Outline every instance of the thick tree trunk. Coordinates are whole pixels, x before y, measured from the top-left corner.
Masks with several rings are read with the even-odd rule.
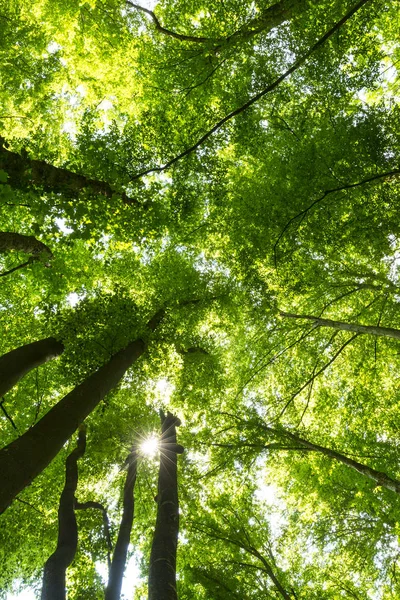
[[[355,332],[361,334],[368,334],[385,337],[390,337],[396,339],[400,339],[400,330],[391,328],[376,326],[368,326],[357,324],[331,320],[308,315],[299,315],[280,311],[280,315],[287,318],[311,320],[316,326],[329,327],[338,330],[343,330]]]
[[[0,232],[0,252],[4,252],[10,250],[20,251],[33,256],[38,256],[43,255],[48,259],[54,257],[49,247],[32,236],[28,236],[17,233],[9,232]]]
[[[41,600],[65,600],[66,596],[65,580],[66,574],[66,570],[73,560],[77,549],[78,535],[77,526],[74,508],[75,498],[75,494],[78,482],[78,468],[77,463],[78,459],[82,457],[85,451],[86,445],[85,427],[82,425],[79,430],[77,447],[73,451],[67,458],[66,463],[66,471],[65,484],[60,499],[58,514],[58,538],[56,550],[49,558],[44,566],[43,584]]]
[[[179,514],[177,472],[177,454],[183,452],[183,448],[176,443],[176,427],[180,425],[180,421],[169,412],[165,415],[160,411],[162,427],[162,433],[160,443],[160,460],[157,501],[158,506],[157,517],[150,558],[148,600],[177,600],[176,581],[176,557],[179,527]]]
[[[136,450],[134,447],[127,460],[127,475],[125,480],[123,496],[123,512],[110,570],[108,583],[105,594],[105,600],[120,600],[122,584],[133,521],[134,515],[134,488],[136,480],[137,468],[137,455]]]
[[[397,480],[390,477],[383,472],[374,469],[356,461],[338,452],[311,442],[298,436],[286,430],[282,429],[277,430],[269,427],[265,427],[266,430],[280,437],[285,437],[310,450],[318,452],[340,462],[353,469],[362,475],[372,480],[378,485],[398,494],[400,494],[400,481]]]
[[[50,337],[20,347],[11,351],[0,357],[0,398],[8,391],[24,376],[31,370],[52,359],[62,354],[64,348],[63,344],[52,337]]]
[[[8,507],[14,498],[40,474],[56,455],[77,428],[106,395],[112,389],[116,386],[126,371],[146,350],[146,344],[141,338],[130,343],[126,348],[119,351],[104,365],[79,385],[59,402],[33,427],[0,451],[0,472],[1,476],[0,493],[0,514]],[[146,325],[150,330],[154,330],[164,315],[164,311],[160,310]]]
[[[103,196],[110,198],[118,192],[106,182],[94,180],[62,168],[53,166],[41,160],[32,159],[25,153],[22,155],[11,151],[6,148],[4,139],[0,137],[0,169],[4,170],[8,176],[7,182],[12,188],[24,191],[37,187],[47,192],[58,193],[70,198],[76,198],[80,192],[86,190],[92,194]],[[125,203],[134,203],[135,201],[127,197],[124,191],[120,195]]]

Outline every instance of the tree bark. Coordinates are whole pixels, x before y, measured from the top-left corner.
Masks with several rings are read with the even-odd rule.
[[[4,252],[10,250],[20,251],[33,256],[45,255],[49,259],[53,257],[52,252],[49,247],[34,237],[11,232],[0,232],[0,252]]]
[[[77,549],[78,535],[77,526],[74,508],[75,498],[75,494],[78,482],[78,471],[77,460],[83,456],[86,446],[86,442],[85,425],[79,427],[78,441],[77,446],[67,458],[66,463],[66,471],[65,484],[60,499],[58,514],[58,538],[56,550],[49,558],[45,564],[44,570],[41,600],[65,600],[66,596],[65,580],[66,574],[66,570],[73,560]]]
[[[160,445],[160,460],[157,501],[158,506],[157,513],[157,518],[150,558],[150,564],[148,585],[149,589],[148,600],[177,600],[176,581],[176,557],[179,527],[179,512],[177,474],[177,454],[183,452],[183,448],[176,443],[176,427],[180,425],[180,421],[169,412],[165,415],[160,411],[162,430]]]
[[[19,154],[6,149],[4,138],[0,138],[0,169],[4,170],[8,176],[7,182],[12,188],[24,191],[37,187],[47,192],[58,193],[70,198],[77,198],[80,192],[86,190],[92,194],[103,196],[110,198],[115,194],[119,194],[124,202],[128,204],[137,202],[128,197],[125,192],[119,192],[106,182],[95,180],[59,167],[51,165],[42,160],[31,159],[26,152]]]
[[[120,600],[122,584],[133,521],[134,515],[134,488],[136,480],[137,468],[137,454],[134,447],[127,460],[128,465],[127,470],[127,475],[125,480],[123,496],[123,512],[112,560],[108,583],[105,593],[105,600]]]
[[[116,386],[126,371],[146,350],[146,343],[141,339],[137,339],[118,352],[104,365],[68,394],[59,402],[33,427],[0,451],[0,471],[2,479],[0,487],[0,514],[9,506],[13,499],[41,473],[56,455],[77,428],[107,394],[112,389]],[[154,330],[164,315],[164,310],[160,310],[147,324],[148,329]]]
[[[400,481],[397,480],[390,477],[383,472],[374,469],[356,461],[336,451],[319,445],[302,438],[299,436],[284,429],[275,429],[265,426],[264,429],[280,437],[285,437],[310,450],[318,452],[342,463],[375,482],[378,486],[382,486],[391,491],[400,494]]]
[[[298,315],[281,311],[279,314],[284,317],[288,318],[309,320],[313,321],[316,326],[329,327],[338,330],[343,330],[355,332],[361,334],[370,334],[378,336],[394,338],[395,339],[400,339],[400,330],[391,328],[376,326],[369,326],[332,320],[308,315]]]
[[[62,354],[64,348],[63,344],[52,337],[50,337],[20,347],[11,351],[0,357],[0,397],[4,396],[15,384],[31,370]]]

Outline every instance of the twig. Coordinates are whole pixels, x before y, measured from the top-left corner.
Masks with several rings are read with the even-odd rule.
[[[329,361],[323,365],[319,371],[313,374],[313,376],[309,378],[307,382],[298,390],[294,393],[285,405],[277,418],[281,418],[288,407],[295,398],[311,383],[332,364],[341,353],[359,334],[356,334],[346,341]]]
[[[4,406],[5,398],[3,397],[0,403],[0,407],[5,416],[9,421],[14,429],[15,430],[18,432],[18,429],[13,420],[11,416],[9,415]]]

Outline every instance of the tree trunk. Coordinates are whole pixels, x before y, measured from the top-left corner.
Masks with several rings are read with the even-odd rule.
[[[0,398],[8,391],[23,377],[31,370],[52,359],[62,354],[64,348],[63,344],[52,337],[50,337],[20,347],[11,351],[0,357]]]
[[[74,508],[75,498],[75,494],[78,482],[78,471],[77,460],[83,456],[86,446],[86,441],[85,426],[81,425],[79,430],[77,447],[73,451],[67,458],[66,463],[66,471],[65,484],[60,499],[58,514],[58,538],[56,550],[49,558],[44,566],[43,584],[41,600],[65,600],[66,596],[65,582],[66,570],[73,560],[77,549],[78,535],[77,526]]]
[[[355,332],[361,334],[370,334],[378,336],[389,337],[396,339],[400,339],[400,330],[396,329],[377,326],[367,326],[363,325],[331,320],[308,315],[298,315],[281,311],[279,314],[284,317],[295,319],[302,319],[314,321],[315,326],[328,327],[338,330],[343,330]]]
[[[0,470],[2,481],[0,488],[0,514],[8,507],[14,498],[40,474],[56,455],[77,428],[106,395],[111,390],[116,386],[126,371],[146,350],[146,344],[141,338],[130,343],[126,348],[119,351],[104,365],[68,394],[59,402],[33,427],[0,451]],[[154,330],[164,315],[164,310],[160,310],[147,324],[148,329]]]
[[[258,16],[244,24],[243,26],[230,36],[221,44],[220,49],[233,45],[243,40],[249,39],[258,34],[265,31],[269,32],[283,23],[292,19],[308,10],[312,4],[318,5],[318,0],[281,0],[262,11]]]
[[[148,600],[177,600],[176,581],[176,557],[179,527],[179,513],[177,475],[177,454],[183,452],[183,448],[176,443],[176,427],[180,425],[180,421],[169,412],[165,415],[160,411],[162,430],[160,445],[160,460],[157,501],[158,506],[157,517],[150,558]]]
[[[11,151],[6,148],[4,138],[0,138],[0,169],[4,170],[8,176],[7,182],[12,188],[24,191],[37,187],[42,189],[47,192],[56,193],[60,193],[67,197],[72,198],[78,197],[80,192],[86,190],[92,194],[104,196],[109,199],[117,192],[112,186],[105,182],[94,180],[62,168],[51,165],[42,160],[31,159],[26,152],[19,154]],[[125,203],[131,204],[137,201],[128,198],[124,191],[120,195]]]
[[[134,515],[134,488],[136,480],[137,468],[137,455],[136,450],[134,447],[127,460],[128,465],[123,494],[123,512],[111,565],[108,583],[105,593],[105,600],[120,600],[122,584],[133,521]]]
[[[354,460],[334,450],[318,445],[300,437],[284,429],[274,429],[266,426],[263,428],[277,436],[288,438],[310,450],[318,452],[340,462],[353,469],[362,475],[372,480],[378,485],[398,494],[400,494],[400,481],[397,480],[390,477],[383,472],[376,470]]]
[[[42,254],[46,256],[46,258],[52,258],[53,256],[52,252],[49,247],[34,237],[11,232],[0,232],[0,252],[4,252],[10,250],[20,251],[33,256],[38,256]]]

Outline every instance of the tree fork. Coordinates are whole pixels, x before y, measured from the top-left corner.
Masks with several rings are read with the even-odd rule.
[[[78,468],[77,463],[79,458],[83,457],[86,447],[86,429],[84,425],[79,426],[78,442],[77,446],[67,458],[66,463],[66,469],[65,484],[60,499],[58,514],[58,538],[56,550],[45,563],[43,579],[43,584],[41,600],[65,600],[66,596],[65,580],[66,576],[66,570],[73,560],[77,549],[78,535],[77,526],[74,508],[75,500],[75,494],[78,482]]]
[[[105,593],[105,600],[119,600],[120,598],[123,578],[130,539],[134,514],[134,490],[137,472],[137,453],[134,446],[127,459],[127,473],[124,486],[123,497],[123,511],[116,543],[112,559],[108,583]]]
[[[157,517],[150,558],[150,562],[148,586],[149,590],[148,600],[177,600],[176,581],[176,557],[179,527],[179,509],[177,475],[177,454],[183,453],[183,447],[177,444],[176,433],[176,427],[180,426],[180,420],[169,412],[165,416],[164,411],[160,411],[162,433],[159,446],[160,450],[160,465],[159,469],[157,503]]]
[[[44,470],[77,428],[107,394],[111,390],[116,386],[129,367],[145,352],[147,346],[143,339],[139,338],[111,357],[110,361],[101,367],[62,399],[34,426],[0,451],[0,471],[2,478],[2,483],[0,487],[0,514],[11,504],[12,500]],[[147,328],[153,332],[165,313],[162,308],[147,324]]]
[[[30,343],[15,349],[7,353],[0,357],[0,397],[6,393],[22,378],[30,371],[35,368],[62,354],[64,350],[63,344],[52,337],[50,337]]]

